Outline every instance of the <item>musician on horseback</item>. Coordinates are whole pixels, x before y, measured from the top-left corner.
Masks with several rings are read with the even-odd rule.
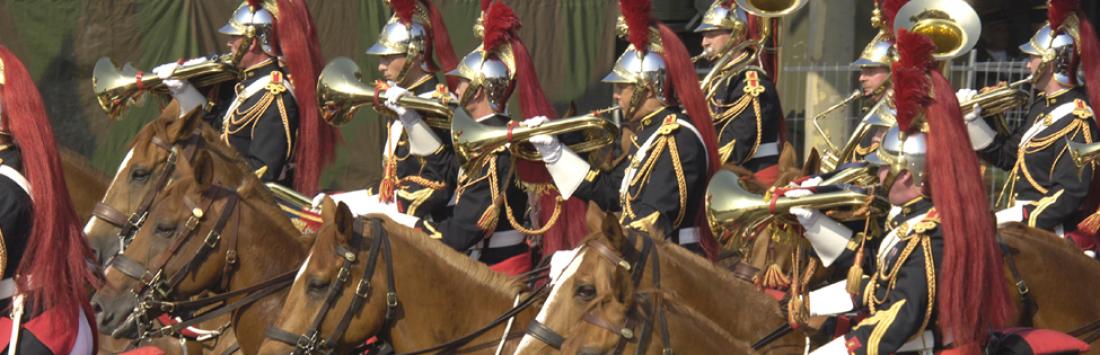
[[[758,48],[744,46],[755,40],[749,37],[749,15],[732,0],[715,0],[704,14],[702,21],[694,31],[702,35],[702,57],[716,65],[708,76],[711,80],[703,83],[703,88],[717,134],[719,159],[720,163],[733,163],[744,167],[754,172],[756,178],[768,186],[776,179],[783,116],[781,109],[779,95],[767,72],[759,65]],[[731,56],[735,59],[724,60],[724,56]],[[770,21],[770,19],[756,18],[760,21]]]
[[[88,305],[87,290],[98,282],[89,266],[93,262],[91,250],[85,242],[62,175],[61,163],[50,122],[47,117],[40,95],[25,67],[6,47],[0,46],[0,237],[0,275],[0,308],[5,316],[0,318],[0,327],[5,330],[0,336],[0,345],[10,354],[90,354],[95,352],[95,337],[93,313]]]
[[[602,80],[614,85],[614,98],[622,109],[626,122],[636,134],[630,147],[629,156],[608,172],[596,169],[553,136],[539,135],[530,140],[538,150],[559,191],[566,197],[574,195],[583,200],[593,201],[606,211],[621,212],[620,222],[627,227],[664,236],[697,253],[713,253],[714,240],[700,223],[704,219],[700,212],[706,183],[719,165],[714,126],[685,48],[674,33],[664,25],[650,18],[648,1],[641,6],[625,0],[619,3],[623,14],[619,28],[625,22],[626,33],[621,33],[631,44],[616,62],[611,72]],[[524,122],[525,126],[538,126],[547,120],[535,117]]]
[[[190,63],[169,63],[156,68],[152,71],[165,80],[170,92],[180,102],[182,115],[200,107],[207,111],[206,117],[213,127],[222,132],[222,139],[240,152],[247,163],[264,182],[274,182],[310,194],[316,191],[322,167],[332,158],[335,130],[321,120],[316,101],[316,81],[321,65],[317,38],[310,15],[303,2],[286,0],[272,1],[248,0],[240,5],[219,32],[230,36],[227,46],[241,71],[241,80],[229,82],[210,91],[209,98],[204,97],[188,82],[170,78],[175,69]]]
[[[868,249],[867,236],[838,235],[824,236],[809,232],[820,224],[815,218],[828,219],[815,210],[791,211],[797,215],[809,214],[798,218],[808,231],[806,237],[826,265],[843,261],[853,265],[847,280],[792,299],[788,308],[798,321],[805,315],[832,315],[859,308],[865,309],[870,314],[844,335],[816,350],[816,354],[872,354],[938,350],[947,347],[976,352],[990,331],[1008,320],[1012,302],[1004,291],[1001,263],[996,247],[995,228],[980,176],[978,159],[968,146],[958,144],[967,134],[953,90],[932,59],[933,41],[922,35],[903,30],[896,35],[900,59],[893,72],[898,112],[897,125],[887,132],[880,148],[867,159],[879,167],[878,177],[894,209],[886,225],[888,231],[876,249]],[[862,274],[865,265],[874,271],[868,277]]]
[[[998,133],[981,115],[982,107],[978,104],[966,118],[970,138],[974,148],[985,161],[1011,173],[998,198],[998,207],[1005,208],[997,213],[998,222],[1021,221],[1031,226],[1052,231],[1060,235],[1069,235],[1085,217],[1095,212],[1100,196],[1096,191],[1100,186],[1095,180],[1099,177],[1092,163],[1080,169],[1067,156],[1067,142],[1090,143],[1098,139],[1096,119],[1090,104],[1100,100],[1100,52],[1092,26],[1080,11],[1078,1],[1052,1],[1048,8],[1049,21],[1027,42],[1020,46],[1021,51],[1029,55],[1028,68],[1032,76],[1032,88],[1037,91],[1037,98],[1030,107],[1026,122],[1008,135]],[[963,100],[977,94],[972,90],[962,90],[959,94]],[[1089,229],[1094,233],[1099,220]]]
[[[400,224],[416,227],[458,251],[470,251],[472,256],[489,265],[496,271],[514,275],[530,270],[532,262],[525,235],[519,231],[527,221],[527,193],[521,189],[513,175],[515,158],[506,146],[465,163],[457,176],[453,212],[449,218],[438,220],[423,219],[390,211],[383,211]],[[500,2],[493,2],[483,15],[484,33],[482,45],[462,58],[457,67],[446,75],[460,79],[455,91],[459,98],[459,105],[481,124],[502,127],[514,124],[508,114],[507,103],[516,88],[520,90],[523,113],[539,112],[533,99],[546,102],[527,52],[518,35],[519,21],[512,9]],[[409,134],[410,146],[422,146],[421,135]]]
[[[442,220],[451,214],[448,205],[452,195],[456,169],[450,131],[437,125],[430,126],[425,118],[417,111],[398,102],[402,96],[414,96],[448,103],[456,101],[446,85],[437,80],[435,73],[440,70],[449,71],[456,67],[457,61],[449,40],[447,29],[438,10],[429,0],[389,0],[396,13],[381,30],[378,40],[367,50],[366,54],[380,57],[378,69],[386,81],[376,84],[384,92],[380,94],[381,104],[397,115],[396,119],[387,123],[387,138],[383,153],[383,177],[377,190],[362,190],[331,196],[336,200],[345,202],[357,216],[375,212],[383,205],[393,205],[401,212],[420,218]],[[438,67],[432,58],[439,60]]]

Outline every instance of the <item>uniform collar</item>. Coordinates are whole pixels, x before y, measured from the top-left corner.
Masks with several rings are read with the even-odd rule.
[[[273,58],[268,58],[261,62],[244,69],[243,74],[246,81],[251,81],[261,77],[269,75],[271,72],[279,70],[277,63]]]
[[[1048,95],[1043,94],[1043,100],[1047,105],[1047,107],[1057,106],[1063,103],[1071,101],[1078,97],[1076,87],[1071,88],[1065,88]]]
[[[433,74],[426,74],[415,81],[406,88],[408,91],[416,93],[419,95],[426,91],[424,89],[431,90],[435,90],[434,85],[429,84],[435,82]]]
[[[903,220],[907,220],[922,214],[924,214],[931,210],[934,206],[931,200],[924,196],[919,196],[901,206],[901,212],[898,216]]]
[[[663,118],[666,112],[670,111],[670,108],[668,106],[664,106],[650,113],[645,116],[640,120],[641,126],[643,129],[651,126],[655,123],[661,123],[662,120],[654,118]]]
[[[0,164],[6,165],[18,171],[22,171],[22,163],[21,154],[18,146],[12,144],[0,147]]]

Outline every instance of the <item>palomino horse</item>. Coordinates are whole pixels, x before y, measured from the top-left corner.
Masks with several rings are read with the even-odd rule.
[[[767,336],[769,331],[787,322],[776,300],[758,291],[752,284],[735,278],[727,271],[667,241],[651,239],[637,232],[625,237],[614,216],[609,216],[602,222],[601,235],[587,240],[565,270],[554,282],[553,290],[520,344],[518,354],[553,352],[553,347],[594,354],[611,352],[621,340],[628,346],[647,346],[648,353],[659,353],[662,347],[681,353],[703,353],[717,342],[725,347],[721,352],[746,353],[754,342]],[[726,334],[726,339],[700,339],[701,333],[664,326],[661,320],[676,318],[685,314],[704,315],[717,327],[715,334]],[[803,340],[792,334],[772,341],[760,351],[767,353],[799,353],[805,345]],[[639,311],[629,302],[640,300],[651,305],[655,302],[669,307],[644,307]],[[660,339],[660,346],[649,344],[644,339]]]
[[[322,208],[323,223],[308,258],[296,277],[276,326],[271,329],[261,349],[260,354],[350,353],[372,336],[385,340],[399,353],[430,348],[431,352],[466,352],[493,353],[509,326],[508,339],[518,338],[523,326],[534,317],[536,309],[529,306],[541,292],[528,293],[520,281],[498,273],[416,230],[399,225],[383,217],[369,216],[356,220],[344,204],[336,205],[327,197]],[[515,342],[509,342],[504,348],[511,348]]]
[[[90,165],[85,157],[74,151],[60,146],[59,151],[65,180],[74,208],[79,218],[88,218],[97,202],[104,194],[110,181],[108,177]]]
[[[181,159],[177,161],[179,173],[171,185],[160,193],[148,216],[149,222],[139,229],[126,251],[116,256],[105,272],[106,283],[92,299],[101,331],[132,337],[147,335],[148,318],[162,312],[191,317],[193,323],[225,312],[232,312],[231,325],[243,353],[255,353],[263,338],[264,329],[275,319],[294,271],[305,258],[310,240],[303,238],[275,202],[271,194],[239,159],[233,165],[212,157],[217,154],[207,149],[199,149],[192,161]],[[226,181],[215,180],[220,174],[230,174]],[[185,322],[172,326],[174,331],[189,324]],[[210,296],[204,294],[212,291],[224,292]]]

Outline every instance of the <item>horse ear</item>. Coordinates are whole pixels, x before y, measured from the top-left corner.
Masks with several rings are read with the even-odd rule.
[[[196,156],[192,163],[193,175],[195,181],[203,190],[214,183],[215,173],[214,161],[209,152],[204,150],[201,150],[195,154]]]
[[[607,213],[609,214],[605,214],[604,220],[602,224],[601,234],[614,246],[618,248],[621,248],[625,242],[625,239],[622,228],[617,217],[613,214]]]
[[[337,206],[335,201],[329,196],[325,196],[322,201],[321,208],[321,216],[323,221],[327,223],[335,220]]]
[[[804,164],[802,168],[802,175],[807,176],[817,174],[820,169],[821,162],[820,159],[820,154],[816,148],[811,148],[811,150],[807,156]]]
[[[340,202],[335,209],[334,214],[334,222],[340,231],[341,239],[342,241],[346,241],[346,237],[351,233],[355,219],[348,206],[344,203]]]
[[[163,111],[167,114],[171,112],[170,121],[167,127],[167,141],[176,142],[181,140],[194,131],[196,127],[202,120],[197,118],[202,116],[202,110],[195,110],[190,114],[183,117],[177,117],[179,108],[177,103],[174,101]]]

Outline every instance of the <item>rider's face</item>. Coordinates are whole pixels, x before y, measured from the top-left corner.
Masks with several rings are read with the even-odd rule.
[[[863,95],[868,97],[872,95],[889,80],[890,72],[889,68],[885,67],[862,67],[860,71],[859,81],[863,92]]]
[[[379,61],[378,70],[387,81],[397,81],[402,69],[405,65],[407,58],[404,54],[391,54],[381,56]]]
[[[702,32],[702,40],[701,45],[705,53],[709,56],[715,56],[717,51],[722,50],[732,38],[731,31],[725,30],[713,30],[713,31]]]

